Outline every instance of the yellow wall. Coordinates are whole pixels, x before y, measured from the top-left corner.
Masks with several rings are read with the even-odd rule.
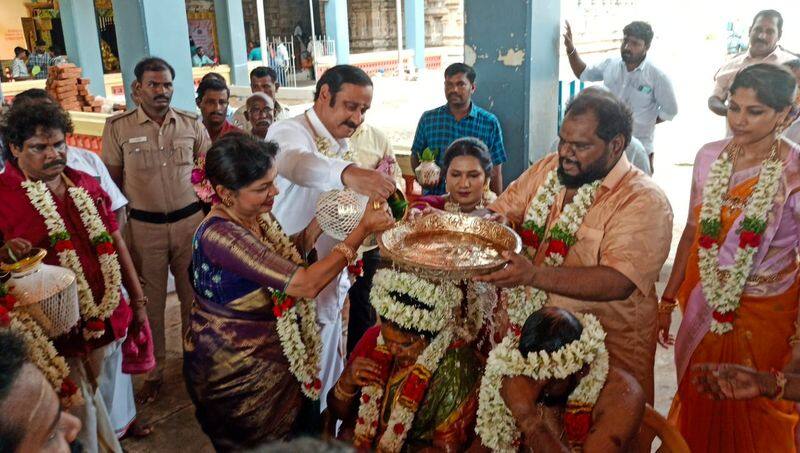
[[[25,47],[26,45],[20,18],[28,16],[27,10],[24,5],[26,0],[0,0],[0,59],[5,60],[14,58],[13,48],[17,46]]]

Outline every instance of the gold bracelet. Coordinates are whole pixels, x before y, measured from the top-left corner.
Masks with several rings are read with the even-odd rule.
[[[661,314],[671,314],[674,310],[678,303],[674,302],[670,302],[662,300],[658,305],[658,312]]]
[[[334,387],[334,394],[335,398],[341,401],[348,401],[355,397],[358,392],[358,390],[351,393],[346,392],[340,388],[340,382],[336,382],[338,383]]]
[[[341,242],[332,247],[332,252],[337,252],[341,254],[345,259],[347,265],[354,262],[357,255],[355,251],[350,247],[346,243]]]

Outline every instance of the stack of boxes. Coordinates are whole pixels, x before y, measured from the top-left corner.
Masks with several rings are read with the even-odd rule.
[[[81,77],[82,73],[81,68],[69,63],[54,65],[48,71],[48,78],[46,84],[46,89],[57,101],[65,110],[91,112],[100,112],[103,104],[102,100],[98,100],[88,92],[88,87],[90,79]]]

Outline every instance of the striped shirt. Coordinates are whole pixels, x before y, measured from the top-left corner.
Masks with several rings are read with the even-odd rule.
[[[474,137],[483,141],[488,147],[494,165],[503,164],[507,159],[500,123],[495,115],[479,107],[473,101],[469,114],[458,122],[451,113],[447,104],[435,109],[427,111],[423,114],[418,123],[412,148],[413,155],[419,158],[426,148],[438,152],[436,159],[438,165],[442,166],[446,149],[454,140],[465,137]],[[444,177],[437,188],[425,189],[424,193],[438,195],[446,193]]]

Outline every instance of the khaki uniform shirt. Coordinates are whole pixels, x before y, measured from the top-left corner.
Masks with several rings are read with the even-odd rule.
[[[123,167],[123,191],[129,200],[129,205],[132,209],[160,213],[169,213],[183,208],[198,200],[191,183],[191,174],[197,155],[210,149],[211,142],[206,130],[197,120],[196,114],[172,108],[168,112],[162,125],[150,119],[140,107],[130,111],[108,118],[104,129],[102,157],[105,165]]]
[[[607,333],[606,342],[612,364],[632,373],[651,400],[653,396],[653,372],[657,327],[657,298],[655,285],[670,249],[673,214],[667,197],[651,178],[630,164],[624,154],[598,187],[594,201],[576,234],[577,241],[570,249],[562,266],[606,266],[617,270],[637,286],[628,299],[606,302],[580,301],[550,293],[550,303],[574,312],[589,313],[597,316]],[[514,224],[521,224],[528,206],[549,172],[558,167],[558,154],[553,154],[546,157],[522,174],[488,209],[505,215]],[[548,220],[548,231],[562,212],[565,194],[563,190],[556,198]],[[534,262],[542,264],[547,246],[541,246]]]

